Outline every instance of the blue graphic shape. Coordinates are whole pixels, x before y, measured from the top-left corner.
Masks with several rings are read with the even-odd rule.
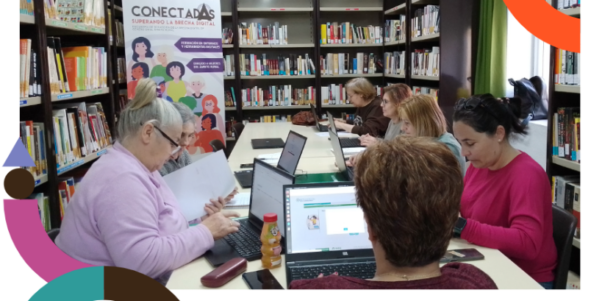
[[[72,301],[92,301],[104,299],[104,267],[91,267],[73,271],[59,277],[48,283],[29,299],[29,301],[42,301],[49,300]]]
[[[19,138],[16,143],[5,162],[3,166],[6,167],[31,167],[35,166],[33,161],[27,150],[23,144],[21,139]]]

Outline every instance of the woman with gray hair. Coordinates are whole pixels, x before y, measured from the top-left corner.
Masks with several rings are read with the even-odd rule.
[[[181,150],[175,154],[172,154],[169,159],[159,171],[162,176],[166,175],[182,168],[192,163],[190,156],[187,150],[187,148],[195,137],[195,116],[192,110],[186,105],[182,103],[171,103],[179,111],[182,121],[182,134],[179,143]],[[231,194],[224,199],[212,200],[212,204],[207,204],[205,209],[208,214],[212,214],[224,208],[226,203],[230,201],[237,194],[238,190],[236,188]],[[192,220],[190,224],[195,223]]]
[[[141,79],[137,86],[135,98],[121,114],[118,126],[119,137],[113,147],[90,168],[66,211],[56,243],[59,248],[74,259],[93,265],[122,267],[137,271],[162,282],[166,281],[172,271],[188,263],[203,254],[213,246],[215,240],[238,231],[239,224],[229,218],[238,214],[217,212],[201,218],[199,226],[189,227],[173,194],[158,171],[170,158],[181,150],[182,121],[179,113],[171,103],[156,97],[156,85],[151,79]]]

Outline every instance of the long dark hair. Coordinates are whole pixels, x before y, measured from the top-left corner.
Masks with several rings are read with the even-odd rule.
[[[144,62],[138,62],[133,65],[130,71],[130,72],[134,69],[138,67],[142,68],[142,69],[144,76],[143,78],[147,78],[149,75],[149,66]],[[133,74],[132,77],[135,81],[136,78],[133,77]],[[137,80],[139,80],[138,78]]]
[[[143,37],[138,37],[132,41],[132,52],[133,50],[132,60],[136,62],[139,57],[139,55],[135,52],[135,48],[138,43],[143,43],[145,44],[147,48],[146,56],[147,58],[151,58],[155,55],[154,54],[151,50],[151,44],[149,40],[147,38]]]
[[[207,114],[202,117],[202,124],[205,119],[210,119],[211,123],[211,128],[210,130],[214,129],[217,124],[217,119],[215,115],[211,114]],[[202,125],[201,127],[204,132],[205,130]]]
[[[496,99],[492,94],[474,95],[467,99],[463,98],[459,100],[455,107],[453,118],[453,122],[462,122],[471,127],[477,132],[481,133],[485,133],[490,136],[495,134],[499,125],[505,129],[507,140],[511,133],[526,135],[525,127],[520,122],[518,116],[520,116],[521,104],[519,98],[514,98],[511,102],[507,99]]]

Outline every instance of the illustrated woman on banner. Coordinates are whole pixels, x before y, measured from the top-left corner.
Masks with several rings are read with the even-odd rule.
[[[185,74],[185,68],[183,64],[177,61],[175,61],[168,64],[166,68],[166,72],[173,80],[166,82],[166,86],[165,91],[170,101],[179,102],[179,99],[187,95],[188,91],[192,92],[188,86],[189,86],[182,78]]]
[[[206,85],[204,79],[199,75],[195,75],[190,78],[189,83],[189,88],[192,92],[192,94],[180,98],[179,102],[184,104],[188,106],[193,112],[199,116],[202,116],[203,109],[202,104],[203,99],[206,95],[202,91]]]
[[[201,131],[196,134],[194,146],[195,150],[200,148],[206,153],[213,152],[213,148],[211,147],[210,142],[217,139],[224,142],[222,133],[217,129],[212,128],[217,123],[215,114],[207,114],[202,116],[201,121]]]
[[[207,95],[203,98],[202,105],[203,111],[202,116],[206,115],[207,114],[214,114],[217,120],[217,123],[212,124],[212,128],[217,128],[220,132],[224,133],[225,127],[222,116],[218,113],[222,110],[218,107],[218,102],[217,98],[213,95]]]
[[[164,81],[167,82],[172,80],[172,77],[169,76],[166,71],[166,68],[169,62],[173,60],[174,50],[171,46],[165,45],[158,48],[156,52],[156,60],[158,64],[153,67],[150,74],[150,78],[160,77],[164,78]]]
[[[149,70],[155,65],[153,58],[154,54],[151,50],[151,44],[149,40],[143,37],[138,37],[132,41],[132,46],[133,54],[131,60],[128,64],[127,69],[128,70],[127,74],[127,81],[131,82],[133,79],[130,71],[135,63],[143,63],[147,64],[148,68],[148,73],[145,73],[145,77],[149,77]]]
[[[131,68],[131,73],[132,81],[129,81],[127,86],[128,90],[128,99],[133,99],[135,96],[135,91],[139,80],[143,78],[147,78],[147,77],[149,73],[149,68],[147,64],[142,62],[138,63],[135,63]]]

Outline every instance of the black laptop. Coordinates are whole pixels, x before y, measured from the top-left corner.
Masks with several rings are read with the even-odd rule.
[[[278,168],[290,174],[294,175],[295,173],[304,148],[308,137],[306,137],[293,131],[290,131],[287,138],[277,165]],[[253,170],[244,170],[242,171],[237,171],[234,173],[237,180],[243,188],[248,188],[252,187],[252,180]]]
[[[261,139],[251,139],[251,142],[253,149],[266,149],[281,148],[285,145],[283,139],[279,138],[263,138]]]
[[[317,130],[320,132],[328,132],[328,129],[329,127],[320,123],[317,115],[316,114],[315,106],[312,104],[310,104],[312,114],[314,117],[316,125]],[[343,131],[340,129],[336,130],[339,131]]]
[[[329,131],[330,142],[333,149],[334,154],[337,167],[344,177],[350,181],[353,181],[354,177],[354,168],[346,165],[346,160],[342,149],[341,142],[336,133],[332,131]]]
[[[293,175],[272,166],[259,159],[254,159],[253,180],[253,186],[251,193],[249,212],[248,218],[236,219],[241,224],[239,232],[231,234],[222,239],[215,241],[214,247],[204,254],[205,258],[212,266],[216,267],[234,258],[241,257],[250,261],[260,259],[261,255],[260,251],[261,245],[260,237],[263,224],[263,216],[267,213],[276,213],[278,217],[278,226],[282,235],[285,233],[284,222],[283,185],[293,185],[295,179]],[[284,249],[284,239],[282,238],[282,248]]]
[[[352,182],[290,185],[284,186],[285,210],[285,231],[286,249],[285,256],[287,285],[293,280],[317,278],[320,273],[327,275],[338,272],[339,276],[347,276],[365,279],[373,278],[375,274],[375,261],[373,252],[362,210],[357,204],[355,194],[355,188]]]
[[[342,148],[361,147],[363,147],[360,142],[359,138],[355,137],[339,137],[339,139],[341,143]],[[329,123],[331,129],[336,129],[333,116],[330,112],[327,112]]]

